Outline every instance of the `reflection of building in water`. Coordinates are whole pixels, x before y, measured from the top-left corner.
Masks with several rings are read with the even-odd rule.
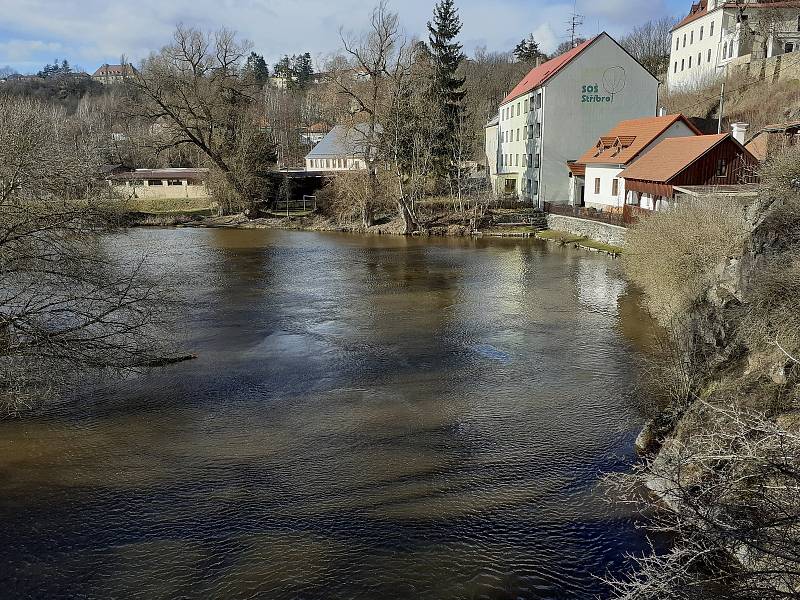
[[[618,304],[620,297],[626,292],[626,284],[619,274],[613,263],[609,261],[581,260],[578,265],[576,282],[578,301],[584,307],[608,316],[617,315],[619,311]]]

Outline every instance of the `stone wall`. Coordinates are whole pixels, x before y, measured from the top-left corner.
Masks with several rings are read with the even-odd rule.
[[[775,83],[783,80],[800,79],[800,53],[795,52],[784,54],[765,59],[755,59],[748,55],[732,60],[728,65],[728,75],[734,75],[738,73],[743,73],[754,79],[764,80],[769,83]]]
[[[567,232],[576,235],[582,236],[607,244],[615,246],[624,247],[625,243],[627,230],[623,227],[586,219],[565,216],[552,214],[548,214],[547,219],[549,228],[553,230]]]

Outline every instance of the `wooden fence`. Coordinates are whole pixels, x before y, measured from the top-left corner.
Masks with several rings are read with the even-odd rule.
[[[613,208],[609,210],[600,211],[596,209],[569,205],[555,204],[548,202],[544,202],[544,209],[547,213],[595,221],[623,227],[628,227],[636,223],[642,215],[652,212],[637,206],[629,205],[625,205],[620,209]]]

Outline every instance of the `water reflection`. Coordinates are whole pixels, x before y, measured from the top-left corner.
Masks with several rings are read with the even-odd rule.
[[[16,596],[56,597],[395,598],[572,598],[604,593],[592,574],[621,566],[624,552],[639,549],[642,540],[624,515],[611,513],[595,489],[599,471],[627,468],[639,417],[632,396],[640,316],[632,309],[615,263],[602,257],[525,240],[430,240],[277,232],[214,230],[135,230],[113,242],[131,252],[159,247],[156,269],[175,271],[175,285],[187,299],[179,341],[201,357],[195,362],[124,382],[98,382],[79,392],[77,401],[24,423],[0,423],[2,584]]]

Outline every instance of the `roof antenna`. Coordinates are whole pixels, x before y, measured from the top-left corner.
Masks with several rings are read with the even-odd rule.
[[[573,6],[573,10],[570,15],[570,19],[567,23],[568,27],[567,32],[570,37],[570,48],[575,48],[577,35],[580,27],[584,24],[584,16],[577,13],[577,0],[574,0]]]

